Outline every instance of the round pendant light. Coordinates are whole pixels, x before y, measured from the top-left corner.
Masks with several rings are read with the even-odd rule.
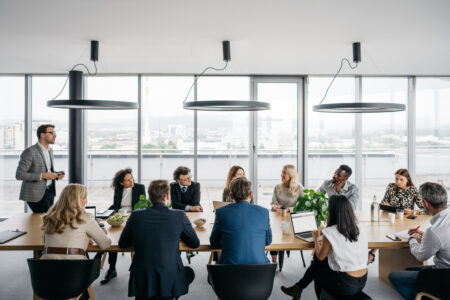
[[[196,78],[190,88],[183,102],[183,109],[206,111],[249,111],[270,110],[270,104],[266,102],[255,101],[237,100],[212,100],[192,101],[186,102],[189,96],[192,89],[197,82],[200,77],[203,76],[206,71],[211,69],[217,71],[222,71],[226,69],[231,58],[230,51],[230,41],[222,41],[223,55],[223,60],[226,62],[224,68],[218,68],[208,67],[203,70]]]
[[[317,112],[334,113],[373,113],[392,112],[405,111],[406,107],[404,104],[393,103],[379,102],[348,102],[342,103],[322,104],[326,97],[331,86],[343,67],[344,62],[347,62],[351,69],[355,69],[361,60],[361,47],[359,42],[357,43],[353,43],[353,61],[356,66],[352,66],[347,58],[342,58],[340,67],[337,72],[334,76],[327,89],[324,96],[318,105],[313,106],[313,111]]]
[[[270,110],[270,104],[265,102],[250,101],[232,100],[210,100],[208,101],[197,101],[185,102],[182,106],[186,109],[192,110],[211,111],[251,111]]]
[[[404,111],[407,107],[403,104],[392,103],[374,102],[366,102],[364,103],[358,102],[356,103],[343,103],[325,104],[317,105],[313,107],[313,111],[319,112],[334,113],[370,113],[393,112]]]
[[[56,108],[73,109],[77,110],[81,109],[88,110],[118,110],[137,109],[139,105],[135,102],[107,100],[85,100],[82,95],[83,85],[83,72],[75,70],[76,67],[83,66],[87,70],[90,75],[97,75],[97,67],[95,62],[98,60],[99,41],[91,41],[91,49],[90,58],[93,62],[95,67],[95,73],[90,72],[86,65],[82,64],[77,64],[71,69],[62,89],[57,96],[47,102],[48,107]],[[69,81],[69,100],[55,100],[63,91],[67,83]]]

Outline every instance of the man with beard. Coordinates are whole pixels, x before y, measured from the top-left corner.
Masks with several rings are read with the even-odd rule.
[[[330,180],[326,180],[320,187],[318,191],[324,193],[329,197],[333,195],[343,195],[347,197],[351,203],[354,209],[356,209],[359,197],[359,190],[357,186],[347,180],[352,175],[352,169],[347,165],[341,165],[335,172],[333,178]]]

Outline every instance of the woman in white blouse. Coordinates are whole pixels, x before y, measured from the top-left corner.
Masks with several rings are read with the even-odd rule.
[[[272,211],[279,212],[282,206],[287,209],[292,208],[296,206],[298,197],[303,195],[304,188],[298,181],[298,175],[295,166],[288,164],[283,167],[281,174],[281,183],[276,185],[273,192],[272,200],[271,205]],[[273,263],[277,262],[278,251],[270,251]]]
[[[335,297],[339,298],[346,297],[357,294],[363,290],[367,280],[367,263],[368,243],[366,234],[363,227],[357,221],[351,203],[344,195],[334,195],[329,198],[329,215],[327,226],[323,231],[323,236],[322,243],[319,242],[320,231],[315,230],[313,234],[315,246],[315,251],[313,260],[302,279],[292,287],[287,288],[283,286],[281,288],[283,292],[291,296],[295,299],[300,299],[302,291],[314,280],[315,284],[315,291],[318,298],[323,290]]]
[[[106,235],[106,231],[100,228],[93,215],[85,212],[85,208],[87,201],[87,190],[85,186],[78,184],[69,184],[62,191],[58,201],[50,208],[48,212],[43,218],[43,223],[42,227],[44,238],[44,250],[41,259],[87,259],[86,254],[86,250],[91,239],[97,243],[100,248],[105,249],[111,246],[111,239]]]

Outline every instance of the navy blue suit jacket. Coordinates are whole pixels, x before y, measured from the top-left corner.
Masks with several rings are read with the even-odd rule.
[[[129,298],[133,296],[145,299],[155,296],[166,297],[175,297],[183,295],[188,292],[188,284],[185,277],[184,268],[180,255],[179,244],[180,239],[188,246],[192,248],[199,247],[200,242],[189,220],[183,211],[170,209],[162,203],[157,203],[147,209],[134,211],[129,218],[119,240],[119,248],[134,247],[134,257],[130,269],[129,289],[128,294]]]
[[[228,204],[216,210],[215,223],[210,238],[211,248],[223,249],[219,259],[219,264],[260,264],[269,262],[265,253],[265,246],[271,244],[272,240],[272,235],[270,226],[269,213],[267,209],[257,205],[252,205],[246,201]]]

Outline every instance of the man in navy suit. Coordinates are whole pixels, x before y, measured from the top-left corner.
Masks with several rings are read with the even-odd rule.
[[[120,248],[134,247],[135,254],[130,269],[130,274],[128,296],[138,299],[168,299],[188,293],[188,285],[194,280],[194,271],[188,267],[184,267],[180,256],[179,245],[180,238],[188,247],[195,248],[199,247],[200,242],[191,224],[183,210],[171,210],[167,206],[170,202],[170,188],[167,180],[156,180],[151,182],[148,191],[153,206],[143,210],[134,211],[129,218],[118,243]]]
[[[265,253],[265,246],[271,244],[272,239],[272,235],[270,226],[269,213],[267,209],[257,205],[251,205],[250,202],[252,198],[251,183],[244,177],[238,177],[231,182],[230,189],[231,193],[230,196],[235,202],[216,210],[215,223],[210,238],[211,248],[222,249],[218,264],[253,264],[270,263]]]

